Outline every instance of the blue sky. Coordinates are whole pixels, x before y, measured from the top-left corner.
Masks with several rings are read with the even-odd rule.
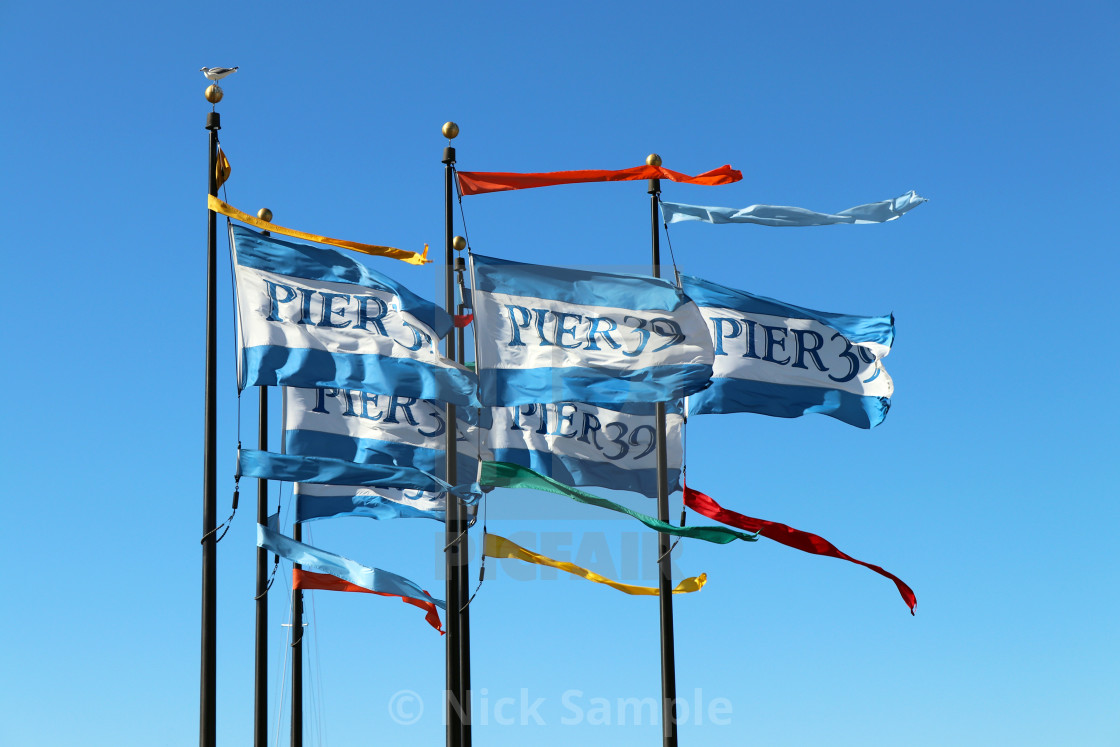
[[[817,415],[789,421],[745,415],[695,417],[688,425],[688,479],[729,508],[822,534],[851,555],[898,573],[919,596],[912,618],[890,582],[862,568],[765,542],[719,546],[682,542],[675,558],[682,575],[709,574],[704,591],[676,599],[677,691],[705,714],[681,725],[681,744],[837,745],[1107,745],[1119,742],[1116,562],[1116,239],[1117,6],[1113,3],[764,4],[704,3],[447,4],[85,4],[48,2],[7,5],[0,30],[8,106],[3,120],[7,345],[3,449],[8,525],[0,742],[15,745],[187,745],[197,743],[206,156],[203,65],[241,66],[224,84],[221,141],[233,165],[228,201],[249,213],[268,205],[278,223],[341,238],[413,248],[442,242],[442,122],[459,122],[458,164],[463,170],[532,171],[635,166],[656,150],[668,168],[694,174],[729,162],[745,179],[723,188],[664,184],[665,200],[712,205],[786,204],[831,211],[916,190],[931,201],[891,224],[800,229],[675,224],[668,235],[682,271],[814,309],[896,316],[897,341],[886,363],[897,387],[888,421],[869,433]],[[492,566],[471,611],[477,745],[654,744],[659,727],[620,702],[659,696],[657,602],[513,564]],[[440,744],[443,644],[412,608],[389,600],[319,592],[310,603],[309,744]],[[571,186],[463,199],[471,244],[479,253],[533,262],[645,267],[649,255],[648,200],[643,183]],[[490,500],[489,529],[632,583],[651,582],[643,528],[545,494],[498,490]],[[252,738],[253,487],[244,486],[241,509],[219,549],[219,743],[246,744]],[[440,524],[349,519],[312,524],[316,544],[440,589]],[[227,515],[238,429],[228,265],[220,256],[219,514]],[[279,715],[287,566],[272,593],[271,722],[287,745],[287,705]],[[420,294],[442,299],[440,268],[369,260]],[[424,704],[416,724],[400,724],[389,710],[409,690]],[[241,403],[241,439],[255,443],[256,395]]]

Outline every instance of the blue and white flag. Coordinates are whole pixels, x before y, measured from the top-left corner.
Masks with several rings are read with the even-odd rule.
[[[339,388],[320,388],[310,389],[285,387],[284,450],[287,455],[327,457],[365,464],[377,463],[417,468],[445,479],[447,427],[445,407],[432,401],[396,395],[386,395]],[[457,406],[457,483],[472,482],[476,479],[479,435],[477,431],[478,409]]]
[[[463,405],[478,405],[474,373],[440,355],[436,343],[453,325],[445,312],[396,282],[337,251],[277,239],[240,226],[231,227],[231,246],[234,251],[238,307],[238,386],[339,387],[384,392]]]
[[[471,254],[472,292],[481,400],[486,407],[572,401],[608,405],[675,400],[704,388],[711,378],[712,343],[697,307],[669,281],[651,277],[530,265]]]
[[[715,349],[713,386],[688,399],[689,414],[748,412],[780,417],[796,417],[810,412],[822,413],[859,427],[870,428],[881,423],[889,408],[894,386],[881,361],[890,351],[894,335],[893,316],[865,317],[819,312],[732,289],[693,277],[682,276],[683,289],[699,306],[709,326]]]
[[[769,205],[753,205],[740,209],[734,208],[699,206],[668,202],[660,202],[665,223],[687,221],[702,221],[714,224],[737,223],[749,223],[777,227],[797,227],[839,224],[857,224],[880,223],[894,220],[927,200],[911,191],[893,199],[856,206],[836,213],[822,213],[796,207]]]
[[[445,493],[357,486],[325,485],[306,483],[296,483],[293,492],[295,499],[295,521],[302,522],[315,519],[354,516],[376,519],[412,518],[426,518],[444,522],[446,510]]]
[[[582,403],[564,402],[552,404],[537,404],[493,409],[494,421],[484,452],[484,458],[489,461],[517,464],[570,486],[597,487],[638,492],[650,497],[657,497],[656,420],[652,415],[627,414]],[[666,433],[669,493],[679,490],[683,455],[681,427],[684,418],[678,413],[669,412],[666,416]]]

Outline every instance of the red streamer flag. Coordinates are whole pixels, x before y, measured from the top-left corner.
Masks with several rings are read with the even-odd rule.
[[[454,315],[453,318],[454,326],[457,328],[462,328],[468,326],[474,319],[474,314],[466,314],[464,315]]]
[[[400,598],[403,602],[419,608],[427,612],[425,620],[442,635],[444,634],[436,606],[429,602],[397,595],[375,592],[356,585],[332,575],[312,572],[300,569],[293,569],[293,589],[342,591],[347,592],[358,592]]]
[[[725,509],[709,496],[686,486],[684,490],[684,501],[686,506],[711,519],[750,532],[756,532],[769,539],[808,553],[834,557],[864,566],[892,580],[913,615],[916,604],[916,595],[902,580],[880,567],[853,558],[842,552],[831,543],[820,536],[795,529],[783,524],[754,518]]]
[[[682,183],[714,186],[733,183],[742,179],[742,173],[726,165],[695,176],[690,176],[657,166],[643,165],[621,170],[584,170],[538,173],[488,172],[457,172],[461,193],[465,195],[578,183],[643,180],[657,178]]]

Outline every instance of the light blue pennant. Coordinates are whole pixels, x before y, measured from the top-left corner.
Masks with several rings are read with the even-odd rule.
[[[856,224],[881,223],[894,220],[910,210],[927,201],[912,190],[894,199],[861,205],[834,213],[821,213],[798,207],[767,205],[752,205],[742,209],[691,205],[669,202],[660,202],[665,222],[701,221],[713,224],[746,223],[777,227],[801,227],[840,224]]]

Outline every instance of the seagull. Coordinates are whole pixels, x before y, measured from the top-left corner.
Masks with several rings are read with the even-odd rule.
[[[231,68],[221,67],[202,67],[200,70],[208,80],[215,81],[215,82],[237,71],[240,68],[236,66]]]

